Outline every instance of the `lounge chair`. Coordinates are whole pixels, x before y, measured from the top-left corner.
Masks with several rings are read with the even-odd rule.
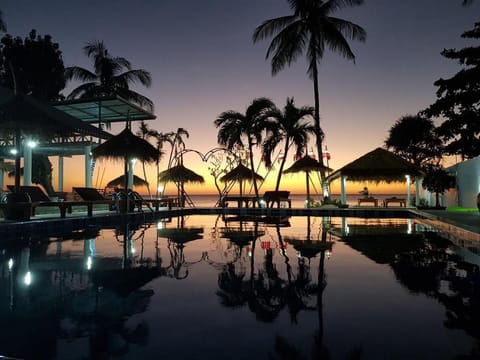
[[[93,204],[104,204],[109,205],[109,209],[113,211],[116,201],[112,199],[108,199],[103,196],[98,190],[94,188],[82,187],[73,187],[72,190],[85,202],[89,202]]]
[[[56,207],[59,209],[61,218],[65,218],[67,212],[72,214],[72,208],[75,206],[87,206],[87,215],[92,217],[93,209],[93,203],[86,201],[52,201],[44,191],[40,187],[36,186],[27,186],[23,185],[25,186],[20,186],[20,192],[29,194],[32,202],[32,216],[34,216],[37,207]],[[10,192],[14,192],[16,188],[12,185],[6,185]]]

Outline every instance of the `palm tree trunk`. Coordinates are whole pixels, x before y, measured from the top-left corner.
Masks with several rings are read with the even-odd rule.
[[[275,191],[279,191],[280,181],[281,181],[282,173],[287,157],[289,146],[289,142],[290,140],[288,136],[287,136],[285,140],[284,155],[284,156],[281,162],[280,168],[277,176],[277,180],[276,184]]]
[[[259,196],[259,192],[255,176],[255,170],[253,158],[253,148],[252,143],[250,137],[248,140],[249,155],[250,159],[250,164],[252,176],[252,182],[254,186],[255,196],[258,200]]]
[[[322,166],[324,165],[323,161],[322,150],[322,135],[321,137],[322,132],[320,124],[319,103],[319,92],[318,75],[318,71],[316,59],[314,59],[312,73],[313,73],[314,91],[314,104],[315,110],[314,117],[316,138],[317,150],[319,161]],[[325,172],[322,168],[320,171],[322,187],[322,191],[324,195],[329,196],[328,191],[327,185],[325,179]]]

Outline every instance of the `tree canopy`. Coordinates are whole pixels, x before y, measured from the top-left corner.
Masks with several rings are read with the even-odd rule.
[[[25,38],[17,37],[7,34],[0,40],[0,84],[8,88],[12,89],[16,86],[17,91],[24,93],[45,101],[51,101],[61,99],[60,91],[65,87],[64,66],[62,55],[58,44],[52,41],[52,37],[49,35],[42,36],[37,34],[36,30],[32,30]]]
[[[396,121],[396,123],[390,128],[388,137],[385,141],[385,146],[406,160],[423,169],[426,169],[436,165],[441,161],[443,147],[441,140],[436,133],[436,129],[432,120],[420,115],[405,115]]]
[[[480,133],[480,46],[471,46],[459,50],[453,49],[444,49],[441,54],[448,59],[456,60],[463,68],[450,78],[437,80],[434,85],[438,87],[436,102],[428,107],[423,113],[429,116],[439,117],[445,119],[438,129],[439,134],[446,142],[445,151],[447,155],[459,155],[463,159],[468,159],[480,155],[480,143],[479,139]],[[463,33],[461,37],[469,39],[480,39],[480,21],[472,29]]]

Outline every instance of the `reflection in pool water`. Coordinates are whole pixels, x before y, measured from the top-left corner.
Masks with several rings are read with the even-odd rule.
[[[15,247],[3,249],[0,259],[0,303],[1,321],[0,354],[27,359],[151,358],[172,359],[449,359],[477,359],[480,354],[480,287],[479,256],[444,239],[432,228],[414,219],[376,219],[297,217],[277,219],[205,216],[190,216],[152,224],[124,224],[110,228],[92,228],[55,238],[41,235]]]

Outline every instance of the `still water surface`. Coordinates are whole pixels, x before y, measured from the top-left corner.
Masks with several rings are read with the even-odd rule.
[[[480,256],[443,239],[431,228],[411,219],[375,219],[294,217],[277,224],[266,218],[259,222],[243,219],[212,216],[191,216],[153,224],[120,224],[109,229],[89,229],[54,238],[43,235],[29,239],[29,245],[3,249],[0,259],[1,354],[26,359],[363,359],[478,359],[480,352]]]

